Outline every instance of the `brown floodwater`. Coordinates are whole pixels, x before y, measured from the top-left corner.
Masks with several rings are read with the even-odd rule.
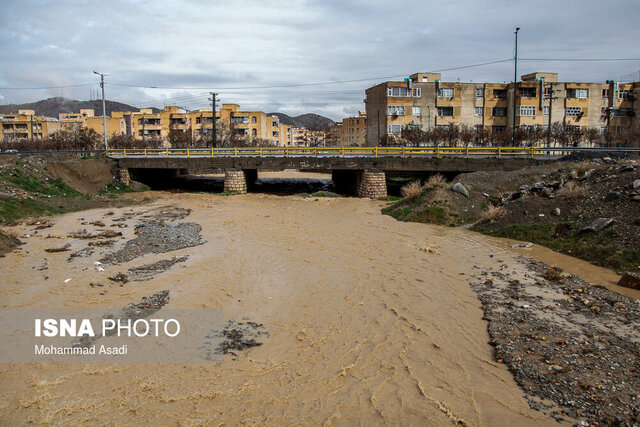
[[[401,222],[379,213],[385,202],[347,198],[310,198],[256,194],[223,197],[210,194],[153,192],[154,203],[119,209],[99,209],[53,217],[54,226],[26,239],[24,247],[0,260],[0,301],[3,308],[32,307],[121,307],[161,290],[170,289],[172,307],[221,308],[226,319],[246,318],[264,324],[269,333],[262,346],[241,352],[236,360],[227,356],[222,364],[0,364],[0,423],[5,424],[43,423],[66,424],[92,423],[101,424],[324,424],[328,425],[383,424],[443,425],[460,422],[472,425],[509,425],[556,424],[553,420],[530,408],[507,368],[494,360],[480,303],[467,283],[469,275],[502,262],[523,269],[514,259],[525,251],[510,249],[506,243],[464,230]],[[80,221],[96,221],[170,205],[193,209],[185,220],[200,223],[205,244],[165,254],[150,254],[100,273],[93,268],[94,257],[67,259],[69,253],[45,253],[43,249],[64,244],[70,239],[46,239],[44,235],[63,236],[82,227]],[[87,284],[106,280],[106,275],[169,257],[189,255],[188,260],[149,280],[110,288],[104,296]],[[127,238],[133,237],[133,227],[121,229]],[[28,234],[34,227],[22,226],[14,230]],[[48,270],[38,270],[48,259]]]

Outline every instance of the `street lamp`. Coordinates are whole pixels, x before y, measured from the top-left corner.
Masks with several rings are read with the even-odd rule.
[[[516,27],[515,34],[515,53],[514,60],[515,58],[514,65],[514,85],[513,108],[513,119],[512,123],[513,129],[513,133],[512,146],[516,147],[516,117],[517,105],[516,107],[517,101],[517,61],[518,55],[517,51],[518,41],[518,33],[521,27]]]
[[[104,140],[105,150],[108,150],[107,136],[106,119],[105,93],[104,88],[104,77],[111,75],[108,73],[99,73],[95,71],[93,71],[93,73],[100,76],[101,77],[101,81],[100,85],[102,90],[102,98],[103,110],[102,114],[103,120],[103,128]]]

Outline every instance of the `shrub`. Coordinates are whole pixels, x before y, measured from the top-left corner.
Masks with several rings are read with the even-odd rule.
[[[423,189],[423,187],[420,181],[414,181],[404,185],[401,189],[401,193],[403,197],[409,200],[414,199],[420,195]]]
[[[584,196],[587,192],[587,188],[578,184],[577,182],[573,181],[569,181],[558,191],[558,195],[565,197],[571,197]]]
[[[480,214],[480,221],[483,222],[487,221],[490,222],[494,222],[499,219],[505,216],[506,212],[505,208],[500,206],[496,206],[492,204],[488,204],[487,208]]]
[[[444,176],[440,174],[435,174],[430,177],[427,181],[425,185],[425,188],[430,189],[436,188],[446,184],[446,180]]]

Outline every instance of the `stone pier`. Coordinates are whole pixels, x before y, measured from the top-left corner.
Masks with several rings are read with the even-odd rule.
[[[256,169],[248,169],[244,170],[236,169],[228,169],[225,171],[224,186],[224,190],[229,192],[233,191],[241,194],[245,194],[250,186],[254,184],[257,179],[258,174]]]
[[[357,189],[356,193],[357,197],[374,199],[387,196],[386,176],[384,171],[380,170],[364,170],[357,173]]]
[[[118,171],[118,175],[117,177],[120,182],[126,185],[130,185],[130,174],[128,168],[119,168]]]

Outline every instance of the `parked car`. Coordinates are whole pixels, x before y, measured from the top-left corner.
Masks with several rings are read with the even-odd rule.
[[[16,149],[9,149],[4,152],[6,153],[17,153],[20,151]]]

